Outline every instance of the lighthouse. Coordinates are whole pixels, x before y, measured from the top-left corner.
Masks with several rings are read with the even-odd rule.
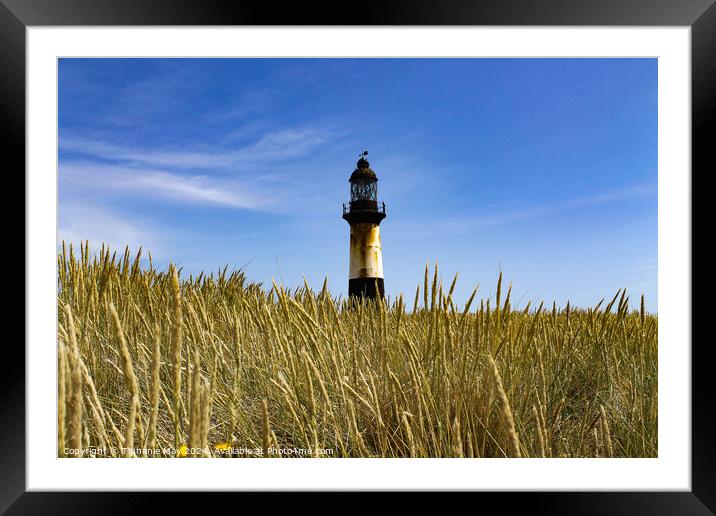
[[[366,158],[368,152],[364,151],[360,156],[356,168],[352,173],[349,179],[351,195],[350,202],[343,204],[343,218],[350,224],[349,297],[375,298],[384,296],[384,282],[380,233],[380,223],[386,216],[384,202],[378,202],[377,193],[377,177]]]

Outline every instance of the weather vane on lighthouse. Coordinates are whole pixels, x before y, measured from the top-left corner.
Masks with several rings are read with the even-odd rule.
[[[377,177],[366,158],[369,151],[365,150],[359,156],[357,167],[351,175],[349,180],[351,187],[351,199],[349,203],[343,204],[343,218],[350,224],[350,256],[349,279],[349,297],[365,297],[369,298],[384,297],[384,282],[382,260],[382,251],[380,237],[380,222],[386,217],[385,204],[377,200]]]

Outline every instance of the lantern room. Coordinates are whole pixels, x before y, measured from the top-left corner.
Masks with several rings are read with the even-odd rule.
[[[350,223],[357,222],[368,222],[379,223],[385,216],[385,204],[378,202],[377,187],[377,183],[378,179],[376,174],[370,167],[370,165],[366,158],[368,152],[364,152],[360,156],[355,169],[352,173],[349,179],[351,193],[350,202],[343,205],[343,218]]]

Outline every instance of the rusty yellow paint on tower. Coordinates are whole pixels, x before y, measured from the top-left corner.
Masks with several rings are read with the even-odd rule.
[[[356,223],[351,225],[350,230],[350,261],[349,278],[383,278],[382,256],[380,236],[380,225],[372,223]]]

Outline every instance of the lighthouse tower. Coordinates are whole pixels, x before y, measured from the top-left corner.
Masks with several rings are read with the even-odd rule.
[[[343,205],[343,217],[350,225],[349,297],[363,297],[372,298],[384,296],[384,283],[380,234],[380,222],[386,217],[385,204],[377,200],[377,184],[378,178],[366,159],[367,151],[361,154],[357,167],[350,176],[349,182],[351,186],[351,199],[349,203]]]

